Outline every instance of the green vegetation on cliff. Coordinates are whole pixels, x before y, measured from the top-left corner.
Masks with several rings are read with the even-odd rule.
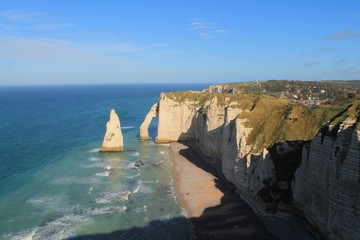
[[[342,122],[345,118],[350,116],[355,118],[358,116],[360,99],[359,95],[356,94],[349,96],[339,98],[343,100],[336,101],[331,104],[313,107],[309,107],[303,104],[263,94],[254,94],[207,92],[203,93],[193,92],[170,92],[165,95],[168,98],[180,103],[189,102],[195,107],[201,108],[201,113],[206,115],[206,104],[216,100],[218,106],[237,108],[239,109],[238,119],[245,119],[245,127],[252,129],[247,138],[247,143],[252,146],[252,152],[256,153],[279,142],[301,140],[311,140],[318,132],[321,126],[326,123],[331,121],[335,124]]]

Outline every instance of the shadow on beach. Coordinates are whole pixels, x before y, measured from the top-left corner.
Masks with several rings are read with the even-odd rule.
[[[309,233],[292,229],[291,223],[289,224],[287,219],[283,219],[279,221],[269,217],[268,221],[275,221],[271,224],[268,224],[268,228],[264,224],[264,219],[255,214],[253,210],[245,203],[235,191],[235,188],[228,182],[212,167],[204,161],[204,156],[200,156],[201,154],[193,149],[190,142],[181,142],[188,147],[180,150],[179,154],[198,167],[213,175],[216,186],[223,194],[220,205],[213,207],[206,208],[200,217],[192,218],[184,218],[186,217],[173,218],[165,221],[161,220],[151,221],[147,226],[115,231],[110,233],[104,233],[74,236],[66,240],[85,240],[112,239],[116,240],[147,239],[151,240],[176,239],[188,239],[213,240],[217,239],[238,240],[270,240],[274,239],[300,240],[313,239]],[[191,231],[191,229],[185,229],[180,226],[185,226],[189,219],[194,227],[193,232],[194,236],[183,234],[184,231]],[[274,231],[269,232],[269,225]]]

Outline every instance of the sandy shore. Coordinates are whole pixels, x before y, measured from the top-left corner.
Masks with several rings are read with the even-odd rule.
[[[187,217],[190,218],[195,227],[195,233],[198,239],[277,239],[266,230],[263,223],[247,204],[228,186],[218,177],[216,172],[207,164],[202,159],[193,149],[182,143],[171,143],[169,151],[169,156],[172,163],[172,172],[174,180],[174,185],[177,196],[178,203],[187,211]]]

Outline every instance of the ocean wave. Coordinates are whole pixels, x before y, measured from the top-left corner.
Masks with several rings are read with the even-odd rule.
[[[140,183],[139,186],[138,184],[132,192],[133,194],[139,192],[140,188]]]
[[[104,172],[102,172],[94,174],[97,176],[104,177],[106,177],[110,175],[110,172],[108,171]]]
[[[99,152],[100,148],[95,148],[89,151],[90,152]]]
[[[109,192],[105,193],[102,197],[98,198],[95,199],[95,202],[101,204],[105,204],[109,203],[120,202],[127,201],[130,193],[132,192],[128,191],[123,191],[121,192]]]
[[[159,161],[154,163],[154,165],[157,165],[162,163],[163,162],[165,161],[163,159]]]
[[[136,127],[134,126],[123,126],[125,127],[121,127],[121,129],[132,129]]]
[[[165,151],[160,151],[160,154],[165,154]]]
[[[96,157],[91,157],[87,159],[90,161],[97,161],[101,159],[102,158]]]
[[[59,218],[54,220],[47,223],[43,226],[34,228],[27,229],[14,233],[5,234],[0,236],[1,239],[18,240],[25,240],[44,239],[51,240],[66,239],[77,234],[83,225],[87,225],[93,222],[92,218],[85,215],[79,215],[71,214]]]
[[[127,176],[128,179],[132,179],[140,176],[142,174],[138,173],[133,175]]]
[[[122,212],[126,211],[127,207],[125,206],[121,206],[117,207],[113,206],[106,206],[108,207],[97,208],[93,208],[89,209],[88,214],[91,215],[96,215],[111,214],[115,212],[121,213]]]
[[[139,156],[141,154],[139,152],[136,152],[129,154],[129,156]]]
[[[78,184],[97,184],[101,183],[101,180],[98,178],[94,177],[86,178],[68,177],[61,177],[56,179],[52,182],[55,184],[61,185]]]
[[[44,209],[49,212],[63,212],[65,197],[61,195],[54,195],[50,196],[46,195],[47,196],[41,196],[36,198],[32,198],[27,200],[26,203],[30,204],[31,206],[35,208]]]
[[[106,163],[100,162],[95,162],[97,163],[87,164],[81,165],[82,168],[104,168],[105,164]]]
[[[135,211],[137,213],[146,212],[147,210],[147,206],[145,205],[142,207],[136,208]]]

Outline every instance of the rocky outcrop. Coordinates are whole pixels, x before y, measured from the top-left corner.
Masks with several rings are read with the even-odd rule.
[[[139,140],[145,140],[143,141],[150,140],[152,139],[149,136],[148,129],[151,122],[153,118],[154,117],[158,117],[158,112],[159,104],[157,103],[155,103],[151,108],[147,115],[146,116],[140,127],[140,135]]]
[[[121,127],[119,118],[116,113],[114,109],[112,109],[110,113],[110,120],[107,122],[106,127],[106,131],[100,152],[120,152],[124,151],[123,136],[121,131]]]
[[[227,84],[219,84],[217,85],[212,85],[205,89],[201,91],[203,92],[207,92],[212,93],[216,92],[221,93],[237,93],[239,92],[238,89]]]
[[[334,108],[308,108],[300,104],[266,96],[260,97],[255,95],[227,94],[215,92],[205,93],[178,92],[178,93],[162,93],[160,98],[157,142],[169,142],[183,140],[194,140],[202,151],[214,161],[220,163],[222,173],[227,180],[233,183],[241,194],[247,198],[260,210],[270,212],[286,212],[298,210],[328,239],[357,239],[356,236],[360,236],[360,182],[359,109],[359,103],[353,103],[350,108],[338,106]]]

